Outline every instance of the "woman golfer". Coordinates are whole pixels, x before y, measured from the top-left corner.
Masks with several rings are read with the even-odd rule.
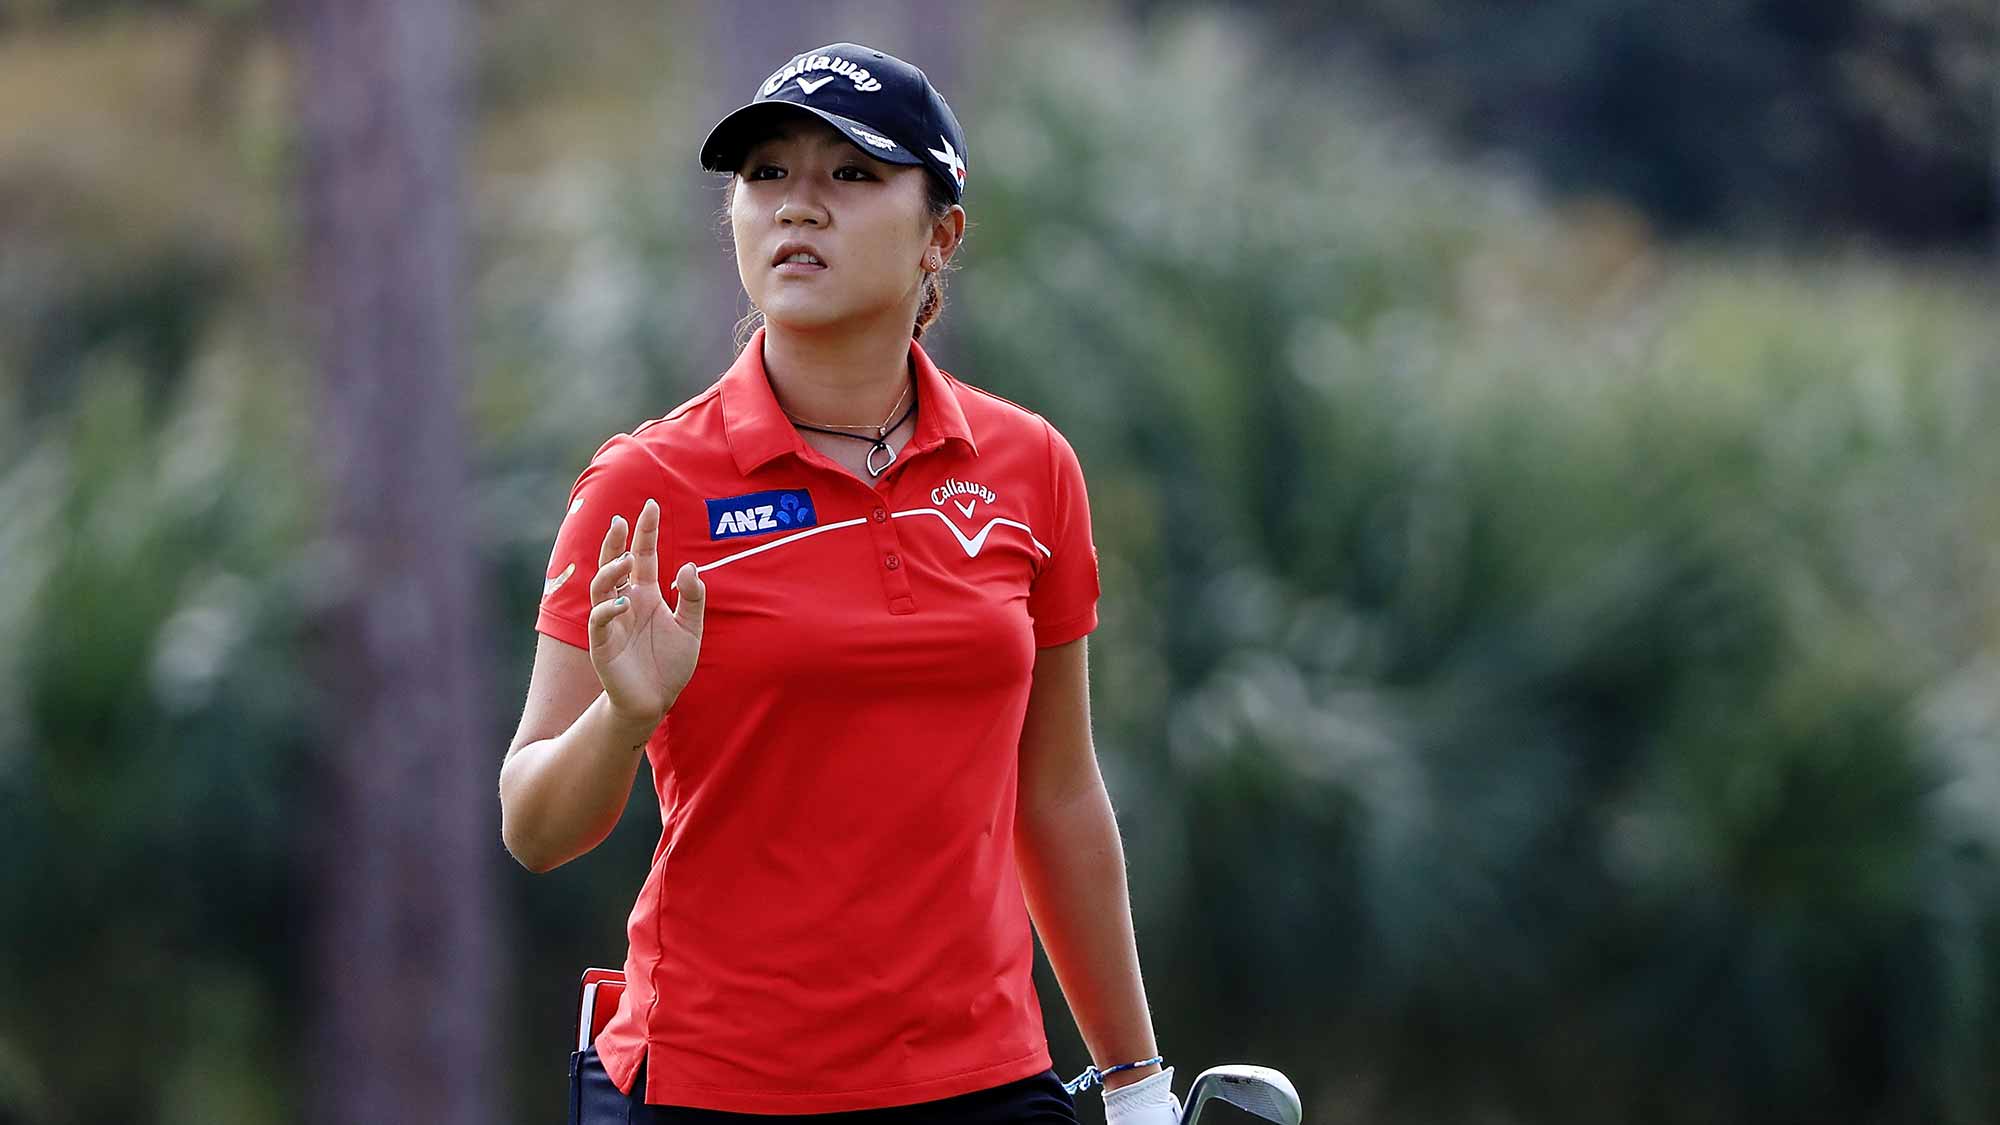
[[[729,216],[740,280],[763,320],[726,373],[700,396],[604,444],[578,479],[547,573],[531,687],[500,781],[506,846],[530,870],[547,871],[592,849],[614,828],[641,763],[650,765],[664,829],[628,923],[627,987],[616,1015],[578,1060],[583,1122],[714,1122],[781,1116],[856,1122],[1075,1122],[1070,1093],[1054,1072],[1031,976],[1033,931],[1040,935],[1104,1086],[1108,1120],[1126,1125],[1173,1125],[1179,1110],[1156,1047],[1135,950],[1119,835],[1090,743],[1084,636],[1095,627],[1098,578],[1084,482],[1073,449],[1043,418],[943,373],[916,341],[940,312],[943,271],[964,234],[967,145],[951,110],[917,67],[862,45],[837,42],[793,57],[712,130],[700,153],[704,167],[729,174]]]

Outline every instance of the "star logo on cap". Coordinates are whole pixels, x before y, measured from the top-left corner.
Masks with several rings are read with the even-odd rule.
[[[941,135],[940,139],[945,150],[927,149],[930,155],[949,166],[952,174],[962,189],[967,175],[967,166],[960,154],[958,154],[948,138]]]

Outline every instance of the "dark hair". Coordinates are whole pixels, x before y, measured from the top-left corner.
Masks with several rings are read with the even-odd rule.
[[[923,297],[912,328],[912,338],[918,338],[940,318],[945,302],[945,272],[953,268],[949,260],[941,270],[925,272]],[[928,221],[935,222],[946,218],[955,204],[950,191],[937,176],[927,170],[924,177],[927,196],[926,216]],[[735,332],[736,350],[740,353],[756,330],[763,322],[763,313],[753,307],[737,324]],[[729,216],[735,190],[739,177],[737,173],[726,173],[728,178],[724,190],[724,202],[718,216],[725,235],[732,237]]]

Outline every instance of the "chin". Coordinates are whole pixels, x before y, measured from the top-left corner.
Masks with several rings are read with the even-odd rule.
[[[759,306],[767,323],[791,331],[814,331],[837,325],[853,316],[851,311],[830,307],[818,302],[781,300]]]
[[[846,302],[835,302],[811,298],[806,294],[779,294],[767,305],[758,305],[766,321],[787,331],[802,332],[816,331],[847,324],[857,324],[873,319],[875,311]]]

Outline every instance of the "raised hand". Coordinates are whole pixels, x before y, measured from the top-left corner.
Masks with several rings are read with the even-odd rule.
[[[676,576],[678,609],[668,609],[660,582],[657,548],[661,508],[650,498],[639,516],[627,551],[627,526],[622,516],[614,516],[601,546],[599,568],[590,585],[589,649],[592,662],[615,714],[656,724],[691,678],[699,651],[705,605],[705,587],[692,563],[683,564]]]

